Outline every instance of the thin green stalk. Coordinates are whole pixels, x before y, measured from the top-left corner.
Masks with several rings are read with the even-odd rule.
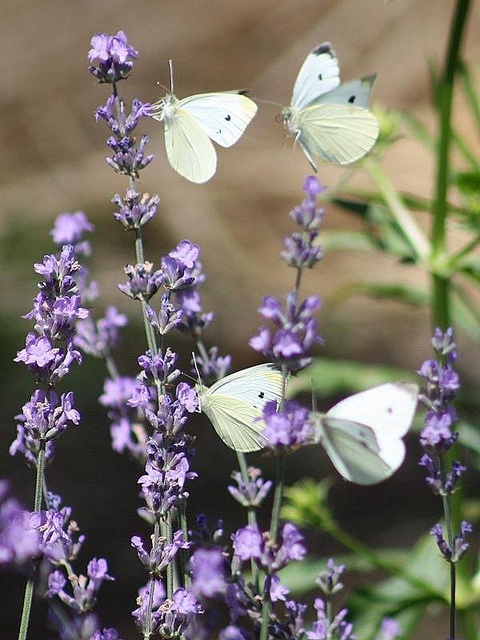
[[[277,540],[280,512],[283,496],[285,478],[286,454],[282,452],[277,456],[277,467],[275,489],[270,530],[270,541],[273,545]],[[260,640],[267,640],[268,636],[268,625],[270,618],[272,604],[269,596],[271,576],[266,575],[265,588],[263,595],[262,622],[260,636]]]
[[[150,574],[149,583],[149,588],[146,618],[145,629],[143,635],[144,640],[150,640],[153,632],[152,629],[152,613],[154,600],[156,577]],[[160,537],[160,525],[158,521],[156,521],[154,527],[154,532],[153,536],[152,547],[155,548],[158,546],[158,541]],[[172,580],[172,574],[171,567],[167,567],[167,583]],[[170,592],[167,587],[167,593],[172,593],[172,586],[170,583]],[[168,568],[170,568],[170,572],[168,574]]]
[[[188,561],[188,553],[187,549],[181,549],[179,556],[180,560],[179,565],[179,578],[181,587],[189,587],[191,583],[191,579],[186,569]],[[185,500],[181,500],[178,507],[180,527],[183,533],[184,540],[188,540],[188,525],[187,521]]]
[[[245,454],[237,451],[237,458],[240,468],[242,479],[245,484],[249,483],[248,469]],[[252,579],[252,583],[258,588],[259,572],[258,566],[256,564],[254,559],[252,558],[250,562]],[[249,525],[255,527],[257,526],[256,512],[255,508],[251,506],[247,508],[247,520]]]
[[[450,323],[449,294],[449,281],[441,272],[441,265],[445,258],[447,217],[448,211],[447,195],[449,179],[449,169],[450,149],[452,138],[451,117],[455,75],[458,70],[459,54],[471,0],[458,0],[454,14],[446,56],[444,71],[438,88],[439,138],[437,150],[437,159],[435,189],[435,197],[432,210],[433,216],[433,225],[431,238],[432,250],[431,258],[433,267],[433,322],[435,327],[446,329]],[[437,273],[437,265],[440,265],[440,273]]]
[[[26,583],[23,602],[21,619],[18,640],[26,640],[27,636],[34,590],[36,569],[36,564],[34,564],[31,574]],[[42,504],[43,489],[45,470],[45,453],[46,441],[40,440],[40,448],[37,459],[34,504],[33,510],[36,512],[40,511]]]
[[[453,17],[443,74],[438,88],[437,103],[439,118],[439,138],[436,159],[437,157],[435,192],[433,207],[433,224],[431,238],[432,253],[431,257],[432,273],[433,325],[444,330],[450,325],[450,278],[442,272],[442,266],[447,260],[446,236],[448,212],[447,196],[449,183],[450,148],[452,139],[451,117],[455,77],[459,69],[459,56],[471,1],[467,0],[458,0]],[[456,578],[455,564],[451,562],[450,575],[450,640],[455,640]],[[458,512],[459,508],[458,498],[452,497],[452,506],[446,496],[443,500],[449,545],[453,550],[453,527],[451,511]]]
[[[277,457],[277,466],[274,499],[272,509],[272,515],[270,529],[270,542],[275,543],[277,539],[281,507],[283,496],[285,480],[286,454],[282,451]]]

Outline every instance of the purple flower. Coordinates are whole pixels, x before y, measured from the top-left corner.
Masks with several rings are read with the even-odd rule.
[[[118,211],[113,213],[114,218],[126,229],[138,229],[145,225],[156,215],[157,209],[160,199],[158,195],[151,196],[147,193],[141,194],[133,190],[128,189],[123,197],[117,194],[113,197],[112,202],[118,207]]]
[[[403,633],[402,628],[396,620],[392,618],[385,618],[382,620],[379,637],[377,636],[376,640],[395,640],[400,637]]]
[[[73,245],[76,256],[77,255],[89,256],[91,252],[91,248],[88,242],[83,240],[84,233],[94,231],[94,225],[88,219],[83,211],[78,211],[74,213],[63,213],[57,216],[51,234],[54,242],[60,247],[65,244]]]
[[[131,537],[131,546],[135,549],[140,560],[146,569],[153,575],[159,576],[163,574],[167,567],[173,563],[175,557],[180,549],[188,549],[192,544],[185,541],[183,533],[180,529],[174,533],[172,542],[168,543],[166,538],[161,537],[157,541],[156,547],[152,547],[149,553],[146,551],[142,540],[137,536]]]
[[[441,461],[444,455],[452,446],[458,438],[458,433],[453,433],[452,428],[457,420],[457,413],[451,404],[459,387],[459,378],[453,367],[457,357],[456,345],[453,340],[453,329],[447,329],[444,333],[437,328],[432,339],[432,344],[437,356],[437,360],[429,359],[423,363],[418,372],[426,381],[427,387],[427,396],[421,396],[421,400],[427,407],[423,428],[420,435],[420,442],[425,452],[420,461],[420,465],[424,466],[428,473],[426,480],[434,493],[444,495],[452,493],[455,489],[461,474],[465,471],[465,467],[455,460],[452,464],[451,470],[445,469]]]
[[[161,624],[168,616],[168,605],[173,604],[165,602],[165,590],[161,580],[150,580],[148,586],[140,588],[137,600],[138,608],[132,612],[132,616],[139,631],[143,633],[149,624],[151,633],[155,633]],[[150,599],[150,593],[153,588],[152,599],[152,609],[150,618],[148,615],[148,606]],[[172,629],[174,624],[169,624],[167,628]],[[170,637],[167,632],[166,637]]]
[[[105,628],[101,631],[97,630],[89,640],[121,640],[117,630],[113,628]]]
[[[345,620],[347,613],[346,609],[341,610],[331,621],[327,616],[325,610],[325,605],[324,601],[320,599],[316,599],[314,605],[317,612],[317,620],[313,623],[311,631],[307,631],[307,637],[311,640],[327,640],[331,638],[337,638],[340,640],[356,640],[356,637],[353,633],[353,626]]]
[[[119,290],[126,295],[133,299],[144,300],[148,300],[157,292],[163,281],[163,275],[161,271],[153,271],[153,264],[149,262],[143,262],[134,266],[130,265],[124,266],[124,271],[129,281],[125,284],[118,285]]]
[[[218,356],[219,348],[213,345],[205,355],[197,355],[195,361],[202,381],[207,383],[216,381],[226,376],[231,369],[232,359],[230,355],[224,356]]]
[[[435,538],[436,542],[441,554],[447,562],[455,563],[462,559],[471,544],[466,542],[466,534],[472,532],[473,529],[471,523],[465,520],[461,522],[460,529],[460,534],[454,536],[453,543],[451,547],[443,536],[443,531],[440,524],[435,525],[430,532]]]
[[[323,249],[318,245],[313,245],[318,233],[318,228],[322,221],[324,214],[323,209],[317,207],[316,198],[324,189],[315,177],[311,176],[304,181],[303,189],[307,196],[302,202],[300,206],[295,207],[290,213],[291,219],[302,227],[302,231],[292,233],[290,237],[284,238],[285,249],[281,255],[288,265],[298,269],[306,267],[311,269],[323,256]]]
[[[141,486],[141,492],[146,504],[146,514],[150,514],[156,517],[162,517],[171,509],[176,506],[179,500],[187,498],[188,494],[184,489],[185,482],[197,477],[196,473],[190,471],[190,462],[189,457],[190,453],[186,447],[184,452],[178,445],[164,449],[161,441],[157,442],[154,438],[150,438],[146,444],[147,454],[147,462],[145,466],[145,474],[140,477],[138,481]]]
[[[135,60],[138,56],[138,52],[128,44],[126,34],[122,31],[118,31],[115,36],[110,36],[105,33],[94,35],[91,40],[91,48],[87,56],[90,63],[96,63],[97,66],[93,66],[89,67],[89,71],[101,82],[106,83],[114,83],[121,79],[128,77],[134,63],[130,60]]]
[[[278,412],[276,402],[268,402],[265,406],[263,412],[263,418],[265,425],[262,434],[266,440],[267,446],[274,448],[285,448],[287,449],[296,448],[312,440],[314,435],[314,429],[312,425],[309,421],[309,411],[294,401],[286,401]]]
[[[9,486],[8,481],[2,480],[0,484],[0,566],[16,567],[20,568],[26,563],[41,555],[40,544],[40,535],[36,523],[36,518],[31,513],[24,510],[17,500],[8,496]]]
[[[172,382],[178,377],[179,373],[178,369],[176,368],[177,354],[167,347],[165,354],[159,353],[152,355],[149,350],[143,355],[139,356],[138,361],[142,371],[138,378],[142,383],[154,385],[159,381],[166,383]]]
[[[262,504],[269,492],[273,483],[270,481],[265,481],[261,476],[261,471],[254,467],[247,468],[248,480],[244,481],[242,474],[237,471],[232,473],[232,477],[237,484],[237,487],[231,486],[227,487],[229,492],[235,500],[245,507],[258,507]]]
[[[279,571],[292,561],[304,559],[306,551],[303,541],[303,537],[295,526],[287,522],[283,527],[280,534],[281,542],[277,544],[270,543],[267,534],[262,535],[255,526],[249,525],[239,530],[232,536],[234,555],[240,562],[254,559],[257,564],[267,575],[271,575]]]
[[[234,625],[229,625],[220,632],[218,636],[218,640],[245,640],[245,636],[239,628]]]
[[[10,455],[21,453],[29,462],[36,463],[41,441],[46,442],[46,458],[49,459],[53,453],[52,442],[72,425],[78,426],[80,422],[80,415],[73,405],[73,393],[62,394],[60,398],[52,391],[48,394],[38,389],[31,398],[22,408],[22,413],[14,417],[20,422],[17,426],[17,436],[10,448]]]
[[[140,138],[140,142],[137,146],[136,139],[132,136],[125,136],[119,139],[113,136],[107,138],[106,143],[113,153],[112,156],[105,159],[107,163],[115,172],[135,178],[139,178],[139,172],[145,168],[153,161],[154,157],[152,154],[146,154],[145,152],[148,142],[148,136],[145,135]],[[124,129],[123,123],[118,125],[118,129]]]
[[[254,525],[248,525],[245,527],[236,531],[232,536],[234,555],[238,557],[242,562],[252,558],[259,559],[262,553],[263,543],[262,535]]]
[[[317,331],[317,321],[313,316],[320,305],[320,299],[316,296],[310,296],[300,304],[297,304],[295,292],[290,292],[287,297],[284,309],[279,300],[270,296],[265,297],[259,311],[262,316],[271,320],[278,329],[273,333],[265,327],[261,327],[259,333],[248,342],[256,350],[261,352],[269,359],[280,365],[285,365],[289,371],[295,371],[306,366],[312,360],[307,355],[309,350],[316,344],[323,342]]]
[[[343,584],[339,581],[345,569],[344,565],[336,565],[333,559],[329,559],[325,570],[319,573],[315,582],[318,584],[324,595],[328,597],[343,589]]]
[[[226,558],[220,549],[216,548],[200,548],[195,551],[191,559],[190,563],[192,578],[192,591],[197,599],[212,598],[225,594],[226,590]]]
[[[156,622],[159,632],[159,637],[166,638],[172,638],[181,637],[189,628],[198,614],[202,613],[202,607],[193,594],[183,588],[178,588],[174,592],[171,600],[165,601],[159,609]]]
[[[289,592],[288,588],[281,584],[280,579],[278,575],[275,574],[266,578],[265,584],[269,586],[264,590],[269,593],[270,600],[273,602],[281,601],[285,601],[287,596]]]
[[[110,354],[111,351],[118,346],[120,339],[119,329],[127,324],[127,317],[123,314],[119,313],[115,306],[109,306],[105,313],[105,317],[94,322],[90,317],[76,322],[76,333],[74,337],[74,344],[84,352],[95,357],[103,358]]]

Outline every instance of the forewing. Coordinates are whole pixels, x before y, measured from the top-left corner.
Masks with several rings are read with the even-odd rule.
[[[376,78],[376,74],[374,74],[360,79],[341,84],[340,86],[314,100],[311,104],[333,104],[346,105],[351,104],[360,107],[367,108],[369,103],[370,96],[374,82]]]
[[[248,403],[239,400],[233,401],[231,397],[218,393],[205,398],[201,404],[202,410],[211,421],[218,435],[228,447],[239,452],[250,452],[264,448],[265,441],[261,434],[265,424],[259,419],[262,413],[258,408]]]
[[[401,463],[404,456],[404,446],[401,440],[394,444],[399,448],[399,462],[395,467],[384,460],[374,432],[367,426],[349,421],[324,416],[320,419],[319,436],[320,442],[327,454],[339,473],[347,480],[362,485],[376,484],[391,476]]]
[[[265,441],[261,435],[264,425],[262,420],[258,420],[266,403],[273,400],[280,403],[283,393],[283,378],[281,372],[272,364],[262,364],[236,372],[220,380],[209,388],[198,386],[201,410],[208,416],[218,434],[225,444],[236,451],[243,452],[255,451],[264,447]]]
[[[332,90],[340,84],[340,72],[337,58],[329,43],[324,43],[317,47],[308,55],[299,71],[294,86],[291,101],[291,106],[302,108],[309,104],[320,96]]]
[[[212,142],[193,116],[186,110],[181,108],[178,102],[173,117],[164,120],[165,132],[165,143],[167,156],[172,168],[185,178],[195,183],[205,183],[215,174],[217,158]]]
[[[199,94],[184,99],[179,102],[179,106],[193,117],[208,136],[210,138],[223,147],[230,147],[239,139],[257,112],[257,105],[248,97],[238,92],[219,92],[217,93]]]
[[[356,422],[369,427],[374,431],[377,440],[382,448],[382,442],[401,437],[408,431],[412,422],[417,404],[418,388],[415,384],[398,382],[383,384],[345,398],[329,410],[326,415],[327,418],[334,418]]]
[[[370,111],[359,107],[340,105],[311,105],[296,115],[294,123],[296,131],[296,139],[304,151],[312,166],[317,169],[312,157],[316,156],[328,162],[343,165],[353,163],[366,155],[374,145],[378,135],[379,127],[376,119]]]

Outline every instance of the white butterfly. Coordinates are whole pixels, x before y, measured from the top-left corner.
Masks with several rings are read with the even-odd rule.
[[[309,54],[301,67],[295,82],[290,106],[283,109],[282,113],[285,124],[303,150],[314,171],[318,171],[314,156],[332,163],[343,165],[353,163],[367,154],[375,143],[379,132],[379,126],[375,117],[367,108],[371,91],[376,75],[369,76],[340,85],[340,76],[338,60],[329,43],[323,43]]]
[[[265,441],[261,434],[264,427],[263,421],[256,418],[261,417],[263,408],[267,402],[274,400],[280,403],[283,395],[283,376],[273,363],[266,363],[238,371],[221,379],[209,387],[200,384],[196,385],[201,411],[205,413],[212,423],[218,435],[227,446],[239,452],[249,452],[261,449],[265,446]]]
[[[316,437],[325,450],[339,473],[346,479],[352,482],[363,485],[375,484],[391,476],[402,464],[405,454],[405,446],[401,438],[409,429],[416,409],[418,388],[414,383],[386,383],[345,398],[324,414],[312,412],[310,416],[317,429]]]
[[[256,113],[258,106],[241,91],[229,91],[194,95],[180,100],[171,92],[153,104],[152,118],[164,122],[165,142],[167,157],[173,169],[190,181],[196,183],[205,183],[216,173],[217,155],[211,140],[224,147],[230,147],[239,139]]]

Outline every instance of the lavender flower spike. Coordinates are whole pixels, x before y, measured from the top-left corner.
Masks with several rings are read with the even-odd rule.
[[[118,31],[115,36],[110,36],[105,33],[94,35],[91,40],[91,48],[87,56],[89,61],[98,65],[89,67],[89,71],[102,83],[114,83],[119,80],[127,78],[133,66],[133,61],[138,57],[138,53],[133,47],[128,44],[126,34],[122,31]]]

